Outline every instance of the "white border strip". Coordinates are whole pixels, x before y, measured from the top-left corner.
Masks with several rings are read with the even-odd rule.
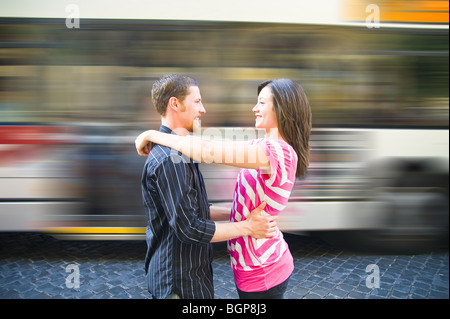
[[[272,23],[282,23],[324,25],[336,25],[358,27],[366,27],[365,22],[348,22],[340,20],[340,15],[342,8],[341,0],[320,0],[310,1],[288,0],[232,0],[222,1],[200,0],[191,1],[179,0],[163,1],[157,0],[28,0],[0,1],[0,17],[33,18],[67,18],[74,14],[79,16],[80,20],[85,19],[124,19],[212,21],[251,22]],[[449,29],[449,25],[435,24],[422,24],[380,23],[380,28],[412,28],[435,29]]]

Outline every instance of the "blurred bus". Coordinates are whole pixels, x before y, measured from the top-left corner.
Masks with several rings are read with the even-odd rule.
[[[318,8],[283,0],[268,13],[263,1],[251,11],[246,2],[235,8],[221,7],[208,16],[204,13],[213,5],[200,0],[206,11],[189,8],[180,1],[175,1],[171,19],[166,12],[170,4],[141,2],[135,6],[120,1],[100,9],[84,1],[73,1],[72,5],[43,5],[38,8],[3,4],[0,26],[0,231],[42,231],[64,239],[145,239],[146,221],[140,192],[140,178],[145,159],[136,155],[134,139],[142,130],[159,128],[160,119],[150,100],[151,85],[164,73],[182,73],[198,79],[207,113],[201,118],[204,130],[214,127],[225,137],[246,139],[261,133],[250,129],[255,121],[251,108],[256,104],[257,84],[269,78],[290,78],[302,84],[309,98],[313,114],[313,124],[311,164],[306,177],[297,180],[288,205],[279,220],[280,229],[287,232],[318,234],[335,243],[356,243],[363,248],[408,249],[435,247],[448,240],[449,107],[448,76],[448,2],[421,1],[423,7],[411,9],[407,1],[382,1],[378,12],[363,1],[332,1],[317,14]],[[230,206],[238,170],[218,165],[201,165],[210,202]],[[446,19],[437,14],[447,9]]]

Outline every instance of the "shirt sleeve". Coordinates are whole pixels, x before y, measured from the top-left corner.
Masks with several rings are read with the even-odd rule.
[[[211,220],[200,218],[198,215],[199,205],[198,201],[197,190],[189,185],[189,180],[193,177],[193,173],[181,158],[174,159],[173,156],[163,161],[159,166],[156,173],[157,177],[157,188],[161,199],[161,203],[166,213],[170,226],[174,231],[179,240],[186,243],[195,244],[206,244],[210,242],[215,232],[215,223]]]
[[[270,175],[268,174],[261,173],[261,176],[267,185],[274,186],[281,186],[286,183],[292,184],[292,179],[296,179],[291,174],[295,174],[296,160],[291,151],[288,147],[283,147],[283,145],[277,141],[273,141],[266,139],[262,139],[257,142],[257,145],[263,149],[270,163]]]

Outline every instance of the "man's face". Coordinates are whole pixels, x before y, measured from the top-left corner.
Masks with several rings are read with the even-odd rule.
[[[179,118],[184,128],[191,132],[195,130],[199,130],[201,126],[200,123],[200,118],[202,114],[207,113],[202,103],[199,87],[195,86],[191,86],[188,91],[189,92],[181,103],[183,105],[180,109],[182,112],[179,113]]]

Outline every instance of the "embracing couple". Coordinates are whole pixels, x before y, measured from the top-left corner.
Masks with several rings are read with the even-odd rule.
[[[304,175],[309,165],[309,141],[312,117],[310,106],[302,87],[289,79],[278,79],[262,82],[258,88],[257,104],[252,109],[256,117],[255,127],[267,131],[264,138],[247,141],[210,141],[191,134],[199,124],[199,119],[206,111],[202,103],[198,82],[187,76],[173,74],[164,76],[154,83],[152,90],[152,100],[161,118],[160,131],[146,131],[136,138],[136,147],[139,154],[148,157],[143,170],[141,184],[144,205],[148,220],[146,235],[147,247],[145,266],[148,289],[152,297],[157,299],[178,298],[214,298],[214,290],[212,268],[213,251],[211,243],[226,241],[238,293],[241,299],[283,298],[289,278],[294,268],[292,256],[282,234],[277,227],[276,219],[287,203],[296,178]],[[224,164],[242,168],[237,178],[231,209],[209,204],[202,175],[198,167],[198,162]]]

